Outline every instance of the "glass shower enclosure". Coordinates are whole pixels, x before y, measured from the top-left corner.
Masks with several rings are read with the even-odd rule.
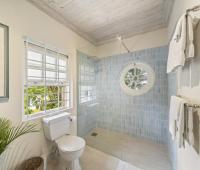
[[[131,53],[126,53],[99,59],[87,55],[79,51],[77,52],[78,68],[77,86],[78,94],[77,114],[78,126],[78,135],[84,138],[88,146],[123,160],[139,167],[145,169],[145,165],[150,170],[158,167],[162,167],[163,160],[167,160],[167,156],[161,161],[156,161],[156,156],[152,155],[155,153],[160,156],[160,150],[167,155],[167,149],[164,149],[168,139],[167,133],[168,113],[168,101],[166,68],[167,54],[167,47],[159,47],[157,48],[149,49]],[[125,93],[120,86],[120,76],[124,69],[129,65],[133,64],[133,62],[139,63],[143,63],[151,67],[155,75],[155,82],[149,91],[137,96],[132,96]],[[156,163],[150,165],[145,162],[146,159]]]

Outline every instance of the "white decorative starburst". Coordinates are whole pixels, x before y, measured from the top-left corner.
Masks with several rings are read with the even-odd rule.
[[[124,91],[125,92],[130,95],[140,95],[145,93],[151,89],[153,85],[155,80],[155,76],[154,72],[150,66],[146,64],[142,63],[136,63],[132,64],[131,64],[124,68],[124,69],[121,74],[120,81],[121,86]]]

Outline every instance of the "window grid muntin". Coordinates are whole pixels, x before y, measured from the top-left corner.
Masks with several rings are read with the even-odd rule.
[[[56,55],[56,64],[54,64],[46,62],[46,58],[47,54],[46,50],[48,50],[44,47],[40,48],[43,49],[43,53],[40,51],[28,47],[29,44],[26,40],[25,45],[25,51],[26,56],[25,69],[26,69],[25,74],[24,89],[26,89],[27,102],[26,104],[28,108],[29,106],[29,98],[28,91],[29,87],[38,86],[44,86],[44,111],[39,112],[30,114],[33,115],[47,113],[54,110],[56,111],[69,109],[72,107],[71,94],[71,85],[69,81],[68,72],[69,67],[68,60],[67,58],[63,59],[65,55],[60,55],[60,58],[57,51]],[[59,107],[48,110],[46,108],[47,103],[46,99],[47,91],[46,93],[47,88],[49,85],[53,86],[57,86],[58,89],[57,94],[58,98],[57,102]],[[41,61],[40,61],[29,59],[28,54],[29,50],[42,55],[42,57]],[[30,67],[35,69],[36,70],[42,70],[42,76],[29,76],[28,73],[28,69],[30,69]],[[65,94],[65,96],[69,96],[66,100],[60,101],[59,100],[60,94],[59,89],[60,91],[60,87],[62,87],[66,89],[69,89],[69,92],[65,92],[64,90],[62,95]],[[46,74],[46,70],[51,71],[55,71],[55,77],[47,77]],[[32,61],[37,62],[42,64],[42,67],[35,67],[29,63],[27,62]],[[55,65],[56,69],[56,71],[51,69],[46,69],[46,65],[49,64]],[[59,73],[65,73],[65,78],[59,78]],[[59,65],[59,62],[62,61],[62,63],[64,59],[65,61],[65,66],[61,65]],[[52,82],[53,81],[52,79],[56,80],[56,83]],[[34,78],[36,79],[30,79],[30,77]],[[41,80],[38,82],[37,78]],[[60,104],[60,103],[65,103],[61,105]],[[31,42],[32,46],[35,46],[32,44]],[[59,68],[63,68],[62,70]],[[51,80],[48,79],[50,78]]]

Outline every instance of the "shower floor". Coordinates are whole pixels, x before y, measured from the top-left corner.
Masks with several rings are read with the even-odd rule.
[[[115,132],[113,131],[100,128],[96,128],[90,133],[85,137],[87,144],[88,145],[99,150],[116,157],[133,165],[144,170],[172,170],[171,165],[169,159],[167,148],[165,145],[156,143],[150,140],[148,140],[141,138],[133,137],[126,134]],[[98,135],[93,135],[96,133]]]

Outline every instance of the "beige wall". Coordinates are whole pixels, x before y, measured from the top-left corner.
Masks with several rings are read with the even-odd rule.
[[[199,170],[200,168],[200,156],[195,152],[193,148],[187,145],[185,149],[177,149],[177,170]],[[176,23],[179,17],[185,12],[187,8],[190,8],[196,5],[200,4],[200,1],[198,0],[176,0],[174,4],[173,10],[171,15],[168,27],[168,40],[170,40],[172,36],[173,31],[174,31]],[[190,88],[186,88],[182,87],[180,90],[180,94],[189,98],[194,99],[200,102],[200,95],[199,90],[200,92],[200,87]]]
[[[144,49],[157,47],[165,45],[167,45],[168,41],[167,40],[167,29],[160,29],[155,31],[137,35],[123,40],[126,45],[130,51],[136,51]],[[116,40],[115,42],[112,42],[104,45],[98,46],[97,51],[97,57],[105,57],[122,53],[126,53],[127,51],[122,47],[120,42]]]
[[[96,47],[91,44],[73,32],[57,22],[36,8],[31,4],[24,0],[0,0],[0,22],[4,24],[9,26],[10,32],[10,88],[9,86],[10,94],[9,101],[5,103],[0,103],[0,117],[6,117],[10,119],[15,123],[18,123],[22,121],[22,98],[24,66],[24,49],[23,36],[28,36],[34,40],[43,42],[47,44],[62,50],[64,52],[70,56],[70,64],[72,72],[72,76],[74,87],[76,86],[76,49],[84,52],[90,55],[95,55],[96,51]],[[34,144],[36,145],[34,147],[32,144],[31,148],[27,149],[30,153],[36,148],[40,149],[41,145]],[[29,140],[37,141],[41,139],[34,135],[32,139],[30,137]],[[73,112],[76,113],[76,98],[74,97],[74,107]],[[76,95],[76,89],[77,88],[73,88],[74,96]],[[39,136],[43,138],[43,135]],[[43,142],[39,142],[40,144]]]

